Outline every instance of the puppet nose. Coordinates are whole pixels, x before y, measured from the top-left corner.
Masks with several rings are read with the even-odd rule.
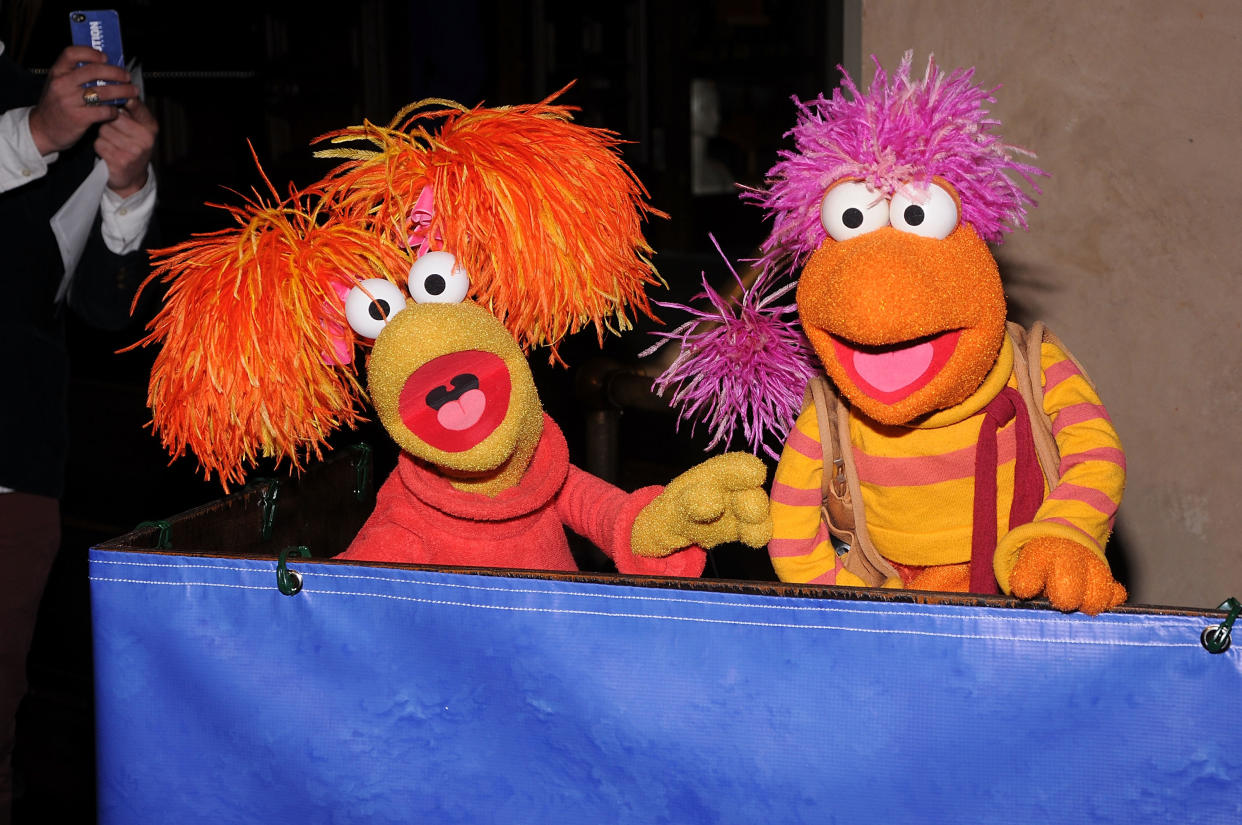
[[[1003,314],[1003,297],[996,265],[987,247],[967,225],[960,225],[947,239],[926,238],[886,227],[845,242],[827,242],[812,255],[800,278],[797,297],[803,321],[863,345],[887,345],[974,324],[981,316],[998,311]]]

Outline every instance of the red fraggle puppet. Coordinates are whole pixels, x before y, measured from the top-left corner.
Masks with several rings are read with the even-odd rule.
[[[576,125],[551,99],[533,105],[471,109],[446,101],[426,101],[401,111],[387,128],[365,123],[320,138],[337,146],[316,153],[344,161],[320,182],[271,208],[258,198],[232,211],[242,229],[204,235],[157,254],[156,276],[172,282],[167,301],[143,343],[164,343],[152,374],[150,400],[155,427],[174,457],[192,449],[206,472],[234,484],[259,454],[287,459],[297,469],[340,424],[353,424],[364,392],[355,374],[354,348],[375,341],[367,362],[367,387],[380,421],[402,450],[397,468],[379,490],[375,511],[342,557],[351,560],[574,571],[565,526],[598,545],[624,573],[699,576],[707,548],[732,540],[763,548],[771,534],[763,464],[744,452],[716,456],[660,487],[628,493],[571,465],[565,438],[542,408],[525,353],[535,346],[555,347],[564,336],[592,324],[600,336],[630,327],[629,311],[650,314],[645,288],[659,282],[640,226],[648,213],[644,189],[621,159],[612,132]]]

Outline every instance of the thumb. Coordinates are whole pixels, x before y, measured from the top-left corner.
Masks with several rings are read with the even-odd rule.
[[[153,114],[147,106],[140,100],[136,98],[131,98],[123,107],[124,112],[133,118],[136,122],[146,125],[150,125],[156,122]]]

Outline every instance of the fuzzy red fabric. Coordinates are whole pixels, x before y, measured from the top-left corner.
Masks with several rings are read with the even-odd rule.
[[[457,491],[446,479],[403,453],[396,468],[379,490],[375,510],[347,550],[336,558],[349,560],[564,571],[577,570],[564,530],[566,526],[595,544],[613,559],[620,573],[696,577],[702,573],[707,555],[700,547],[689,547],[659,559],[635,556],[630,549],[631,528],[637,515],[663,488],[647,487],[630,494],[569,464],[567,443],[557,425],[545,414],[543,434],[530,465],[519,484],[495,497]]]
[[[976,452],[971,561],[970,566],[970,592],[992,594],[1000,592],[993,568],[993,560],[996,548],[997,496],[997,431],[1011,420],[1016,420],[1016,456],[1013,498],[1010,508],[1009,529],[1032,522],[1043,497],[1044,491],[1042,475],[1036,455],[1030,419],[1021,395],[1015,388],[1005,387],[985,408]]]

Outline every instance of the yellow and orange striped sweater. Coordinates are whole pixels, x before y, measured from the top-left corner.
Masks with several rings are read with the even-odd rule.
[[[938,412],[912,426],[884,426],[852,414],[850,418],[850,439],[860,480],[867,526],[876,549],[899,568],[961,563],[970,561],[976,444],[985,407],[1006,385],[1016,388],[1012,343],[1006,335],[998,361],[978,391],[959,405]],[[1009,593],[1008,578],[1022,545],[1037,535],[1061,536],[1090,548],[1101,557],[1125,486],[1125,460],[1120,440],[1097,394],[1070,357],[1046,340],[1041,347],[1042,398],[1061,455],[1057,485],[1046,492],[1033,522],[1009,530],[1009,503],[1012,499],[1016,448],[1015,424],[1012,420],[998,431],[996,578],[1003,592]],[[823,461],[815,406],[806,406],[787,439],[775,476],[770,500],[775,533],[769,547],[774,569],[782,581],[862,586],[862,580],[842,567],[819,515]]]

